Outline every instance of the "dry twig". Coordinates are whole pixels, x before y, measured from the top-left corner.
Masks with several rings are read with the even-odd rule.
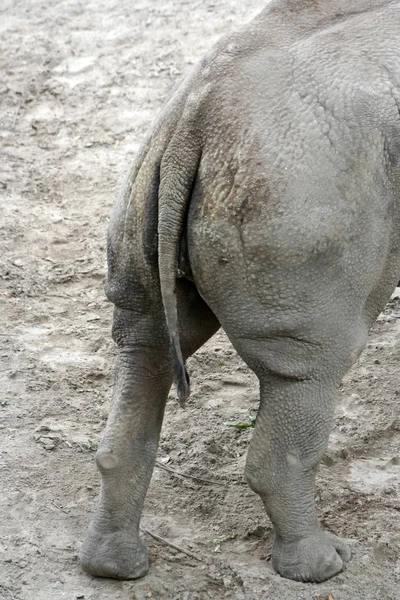
[[[219,485],[224,486],[230,483],[239,484],[246,484],[246,482],[238,480],[236,481],[227,480],[223,481],[213,480],[191,475],[185,474],[164,465],[158,461],[156,461],[155,464],[158,467],[178,477],[190,479],[197,481],[203,482],[203,483]]]
[[[56,508],[62,512],[67,515],[69,515],[69,513],[61,507],[58,505],[53,501],[49,502]]]
[[[15,129],[14,128],[16,124],[18,114],[20,109],[20,105],[17,105],[14,115],[13,121],[12,124],[11,129]]]
[[[221,485],[223,486],[226,485],[226,482],[222,482],[220,481],[203,478],[182,473],[164,465],[156,460],[156,466],[178,477],[186,478],[210,484]]]
[[[197,555],[189,551],[184,549],[179,546],[160,536],[156,534],[155,534],[147,529],[140,527],[140,530],[145,533],[157,540],[163,543],[188,556],[201,562],[205,560],[204,559]]]

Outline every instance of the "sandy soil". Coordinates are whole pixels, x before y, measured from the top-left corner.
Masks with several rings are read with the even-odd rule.
[[[94,579],[81,572],[76,556],[98,494],[99,480],[92,458],[106,419],[115,351],[110,335],[112,307],[104,298],[105,232],[109,210],[124,175],[166,93],[218,37],[254,15],[264,4],[259,0],[180,0],[160,2],[149,0],[40,0],[0,1],[0,124],[1,146],[0,175],[1,211],[0,222],[1,386],[0,409],[0,600],[217,599],[221,598],[287,600],[396,600],[400,589],[400,422],[399,417],[400,289],[374,327],[366,352],[344,382],[330,446],[318,476],[318,503],[321,520],[328,529],[349,539],[355,556],[344,573],[321,585],[296,584],[276,576],[270,565],[271,528],[259,500],[243,483],[243,465],[251,430],[227,427],[226,421],[245,421],[257,412],[257,382],[220,332],[189,362],[194,391],[187,411],[180,410],[171,393],[156,468],[146,503],[142,526],[197,555],[198,561],[148,537],[152,567],[147,577],[134,583]],[[215,480],[212,484],[170,473],[165,467],[187,475]]]

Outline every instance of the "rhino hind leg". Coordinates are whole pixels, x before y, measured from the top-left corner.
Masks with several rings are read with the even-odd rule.
[[[275,530],[275,540],[272,551],[272,562],[274,569],[284,577],[300,581],[318,582],[326,580],[341,571],[345,562],[350,559],[350,551],[347,545],[335,536],[319,529],[315,503],[315,478],[318,465],[326,449],[335,399],[335,390],[333,385],[310,379],[297,381],[264,373],[260,378],[260,407],[253,436],[247,457],[246,477],[251,488],[260,495]]]
[[[248,451],[245,473],[250,486],[261,498],[274,527],[275,539],[272,551],[272,565],[282,576],[298,581],[321,582],[337,574],[350,558],[350,550],[346,543],[331,533],[325,532],[319,526],[315,502],[315,480],[318,466],[326,450],[332,423],[337,393],[341,378],[358,356],[365,342],[367,328],[361,324],[341,330],[317,323],[311,335],[313,325],[310,320],[306,329],[311,337],[307,340],[292,336],[289,331],[275,332],[273,336],[230,337],[238,352],[258,376],[260,383],[260,404],[253,436]]]
[[[134,579],[145,575],[148,569],[148,555],[146,546],[139,537],[139,525],[143,504],[153,469],[165,403],[172,380],[171,370],[168,361],[168,351],[154,345],[136,347],[120,341],[116,367],[116,378],[112,404],[107,423],[96,456],[96,462],[101,475],[101,487],[99,503],[80,552],[81,566],[91,575],[121,579]],[[134,322],[134,316],[125,311],[116,310],[114,325],[124,323],[128,337]]]
[[[85,571],[92,575],[122,579],[134,579],[145,575],[148,569],[148,551],[139,534],[139,526],[143,505],[154,467],[165,405],[173,378],[173,370],[169,347],[169,340],[160,299],[159,310],[148,311],[148,306],[143,307],[143,311],[115,309],[113,334],[118,346],[115,384],[112,405],[105,430],[96,457],[97,465],[101,474],[101,491],[97,509],[81,549],[80,562]],[[199,296],[193,284],[182,280],[178,286],[178,296],[180,319],[180,333],[184,358],[190,355],[218,330],[219,324],[211,311]]]

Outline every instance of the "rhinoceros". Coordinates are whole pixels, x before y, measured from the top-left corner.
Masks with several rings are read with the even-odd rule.
[[[396,287],[400,270],[400,1],[392,0],[273,0],[253,21],[218,42],[194,70],[169,96],[140,152],[111,214],[108,236],[108,278],[105,293],[115,306],[112,335],[119,348],[112,408],[96,458],[102,478],[100,500],[81,551],[81,564],[89,574],[129,580],[146,574],[149,554],[138,533],[142,509],[154,465],[167,395],[175,377],[179,400],[184,405],[190,390],[184,362],[222,326],[239,355],[256,374],[260,383],[260,406],[244,472],[250,486],[261,498],[275,531],[271,564],[281,576],[301,581],[320,582],[340,572],[351,554],[347,543],[319,526],[314,498],[316,470],[327,446],[339,383],[365,347],[369,329]]]

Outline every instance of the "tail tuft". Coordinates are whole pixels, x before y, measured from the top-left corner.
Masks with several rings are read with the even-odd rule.
[[[178,353],[173,344],[171,348],[172,351],[174,367],[174,379],[176,383],[178,399],[180,404],[182,408],[184,408],[190,394],[190,379],[185,367],[182,361],[178,358]]]

